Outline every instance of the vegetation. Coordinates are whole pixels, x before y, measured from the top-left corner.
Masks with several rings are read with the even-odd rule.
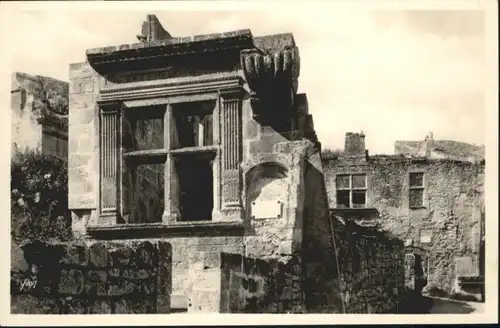
[[[71,233],[71,217],[68,207],[68,187],[67,162],[55,156],[48,155],[32,150],[21,152],[14,149],[11,162],[11,235],[14,242],[19,243],[29,240],[69,240]]]
[[[330,159],[337,158],[343,151],[340,149],[332,149],[326,148],[322,151],[322,155],[323,159]]]

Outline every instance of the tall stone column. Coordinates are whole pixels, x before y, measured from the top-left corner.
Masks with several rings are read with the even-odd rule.
[[[100,204],[101,213],[99,223],[102,224],[117,223],[118,211],[118,187],[119,153],[120,148],[119,139],[119,128],[120,124],[119,117],[120,104],[115,103],[111,104],[102,105],[100,111],[100,131],[99,135],[100,141]]]
[[[233,211],[241,213],[242,206],[241,203],[241,192],[242,180],[240,166],[242,149],[242,145],[241,135],[242,131],[241,122],[241,99],[239,94],[223,94],[221,98],[221,103],[222,151],[222,191],[221,208],[222,212]]]

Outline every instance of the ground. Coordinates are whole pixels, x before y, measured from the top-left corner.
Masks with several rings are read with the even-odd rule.
[[[406,304],[402,304],[397,311],[397,313],[406,314],[458,314],[479,313],[484,312],[485,303],[475,302],[467,302],[435,297],[424,296],[417,299],[413,298],[411,302],[407,302]]]

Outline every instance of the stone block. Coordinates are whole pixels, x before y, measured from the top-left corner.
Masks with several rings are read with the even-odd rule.
[[[107,271],[103,270],[90,270],[86,272],[85,279],[84,288],[86,295],[99,296],[107,296]]]
[[[94,71],[88,62],[83,62],[79,63],[74,63],[70,64],[69,78],[70,80],[86,78],[91,77],[95,75]]]
[[[62,298],[60,303],[61,305],[61,314],[87,314],[89,311],[89,302],[85,300],[81,299],[75,299],[72,297],[64,297],[66,298]]]
[[[95,96],[91,93],[83,93],[73,94],[69,93],[69,105],[71,109],[70,124],[73,123],[76,125],[81,124],[85,124],[84,122],[90,123],[94,117],[95,113],[93,108]],[[86,117],[90,120],[82,120],[82,117]],[[73,84],[77,81],[72,81]],[[87,115],[91,115],[90,117]]]
[[[62,269],[60,280],[58,286],[58,291],[60,294],[71,295],[79,295],[83,293],[85,280],[84,274],[82,270],[76,269]]]
[[[133,257],[133,252],[131,248],[125,245],[117,244],[108,244],[108,266],[115,268],[122,268],[130,264]]]
[[[111,314],[112,312],[111,301],[107,300],[95,300],[90,302],[89,309],[89,314]]]
[[[82,172],[80,173],[76,171],[73,171],[74,168],[82,167],[86,167],[90,165],[92,160],[93,155],[90,153],[84,154],[86,153],[74,153],[69,156],[68,163],[70,168],[68,173],[71,174],[70,177],[81,178],[81,176],[88,172]]]
[[[11,296],[11,314],[59,314],[60,309],[55,299],[42,297],[38,297],[31,295],[26,294],[20,295]]]
[[[81,209],[94,208],[97,206],[96,203],[96,199],[94,194],[86,193],[88,194],[75,194],[70,192],[69,196],[68,197],[68,205],[70,209]]]
[[[158,258],[157,249],[152,243],[148,242],[143,242],[133,246],[135,248],[133,255],[134,259],[133,264],[139,268],[153,268],[157,267],[158,262]]]
[[[157,282],[156,279],[146,279],[148,280],[143,280],[137,281],[137,291],[139,294],[146,295],[156,295],[158,290],[157,286]]]
[[[123,278],[134,280],[139,280],[150,279],[156,276],[156,273],[151,269],[150,269],[129,268],[123,270],[122,275]]]
[[[103,268],[107,267],[108,263],[108,257],[107,259],[108,253],[107,248],[105,243],[99,242],[92,244],[89,248],[89,266],[99,268]]]
[[[142,314],[155,313],[156,311],[155,301],[153,297],[134,298],[124,298],[114,302],[115,314]]]
[[[122,296],[129,295],[135,293],[138,289],[138,284],[135,282],[120,278],[120,279],[113,280],[109,280],[107,286],[107,292],[108,296]]]

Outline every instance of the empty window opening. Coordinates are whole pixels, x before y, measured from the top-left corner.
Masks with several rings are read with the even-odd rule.
[[[165,108],[153,106],[147,107],[125,111],[125,117],[123,129],[124,134],[123,147],[129,151],[139,150],[164,149],[164,120]]]
[[[132,197],[131,216],[128,223],[146,223],[161,222],[164,209],[164,163],[159,164],[146,164],[134,165],[132,169]]]
[[[176,160],[176,168],[179,184],[179,208],[181,217],[180,221],[208,221],[212,219],[213,201],[213,176],[211,160],[194,155],[189,156],[184,156]]]
[[[184,103],[175,105],[173,110],[177,135],[178,147],[182,148],[187,147],[200,147],[213,145],[213,110],[216,103],[212,101],[207,102],[202,102]]]

